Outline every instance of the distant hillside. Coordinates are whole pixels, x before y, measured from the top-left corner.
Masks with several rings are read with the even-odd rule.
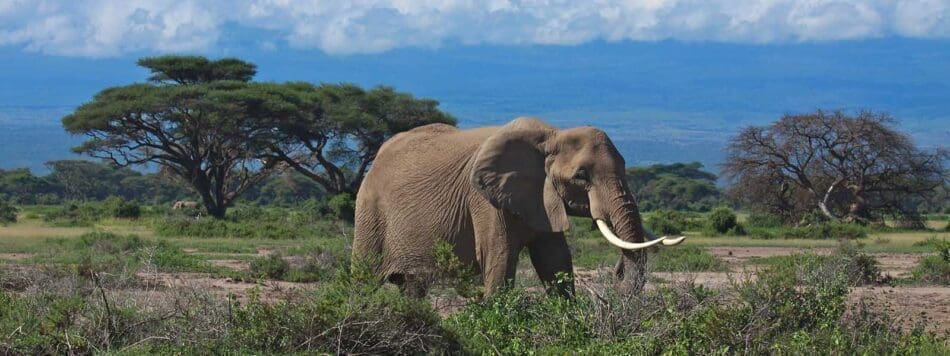
[[[257,79],[278,81],[351,82],[366,86],[385,84],[416,95],[441,100],[442,108],[459,118],[461,128],[500,124],[522,115],[538,116],[560,127],[592,125],[606,129],[630,165],[671,162],[700,161],[712,171],[723,155],[723,143],[743,126],[768,124],[786,113],[808,112],[817,109],[869,109],[889,112],[900,120],[899,129],[910,134],[919,146],[947,145],[950,135],[950,40],[881,39],[877,40],[771,45],[750,45],[663,41],[658,42],[592,43],[576,46],[471,46],[449,45],[436,49],[400,49],[378,54],[330,56],[314,51],[237,51],[207,56],[234,55],[256,63],[260,71]],[[7,80],[0,88],[0,167],[28,166],[40,170],[44,161],[71,156],[68,149],[81,140],[62,133],[58,119],[105,87],[138,81],[148,75],[134,64],[136,57],[101,59],[72,59],[0,49],[0,76]]]

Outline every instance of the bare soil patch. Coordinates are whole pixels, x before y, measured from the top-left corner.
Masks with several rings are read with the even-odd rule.
[[[292,297],[312,288],[316,285],[312,283],[298,283],[282,281],[266,280],[255,282],[246,281],[229,278],[218,278],[202,273],[140,273],[136,275],[147,284],[167,288],[189,288],[198,289],[221,295],[232,295],[241,300],[246,300],[255,288],[263,301],[276,300]]]
[[[0,260],[15,261],[17,261],[29,258],[33,256],[35,254],[29,253],[0,253]]]
[[[849,295],[849,301],[851,305],[856,305],[863,300],[869,304],[873,309],[891,311],[893,315],[899,316],[898,322],[905,328],[912,328],[917,321],[927,321],[931,326],[933,330],[941,334],[950,332],[950,287],[942,286],[900,286],[896,287],[854,287]]]
[[[245,260],[227,259],[209,259],[208,262],[214,265],[231,269],[237,271],[245,271],[249,270],[250,262]]]

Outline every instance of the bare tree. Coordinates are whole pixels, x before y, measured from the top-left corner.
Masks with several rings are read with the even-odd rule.
[[[729,195],[754,206],[767,209],[789,220],[800,218],[803,213],[817,208],[826,218],[864,223],[879,222],[887,215],[895,215],[907,220],[919,221],[915,207],[946,182],[943,164],[949,155],[942,148],[930,153],[916,148],[908,137],[894,129],[894,120],[886,114],[863,111],[853,116],[841,111],[818,111],[802,115],[786,115],[768,127],[746,127],[727,145],[728,156],[723,166],[724,172],[734,183]]]

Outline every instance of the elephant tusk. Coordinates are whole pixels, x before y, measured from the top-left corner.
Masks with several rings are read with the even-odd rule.
[[[677,245],[684,241],[686,238],[684,235],[674,239],[670,239],[666,236],[664,236],[657,238],[653,233],[646,229],[643,230],[651,240],[662,240],[662,244],[665,246],[672,246]]]
[[[662,238],[646,242],[640,243],[627,242],[617,237],[609,228],[605,221],[598,219],[597,218],[596,223],[603,236],[612,244],[622,249],[637,250],[652,246],[665,240],[665,238]]]
[[[684,241],[686,238],[686,236],[680,236],[680,237],[673,239],[664,239],[661,243],[665,246],[672,246],[677,245]]]

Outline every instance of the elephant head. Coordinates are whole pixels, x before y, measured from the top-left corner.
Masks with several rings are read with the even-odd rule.
[[[643,228],[636,201],[626,184],[624,159],[603,131],[590,127],[584,127],[560,130],[534,118],[519,118],[506,125],[486,140],[476,155],[471,180],[476,189],[497,208],[506,210],[518,217],[535,231],[558,232],[570,229],[568,215],[590,217],[595,221],[604,238],[623,252],[615,270],[622,282],[621,287],[637,291],[643,286],[646,255],[643,249],[657,244],[674,245],[683,241],[684,237],[674,239],[656,238]]]

